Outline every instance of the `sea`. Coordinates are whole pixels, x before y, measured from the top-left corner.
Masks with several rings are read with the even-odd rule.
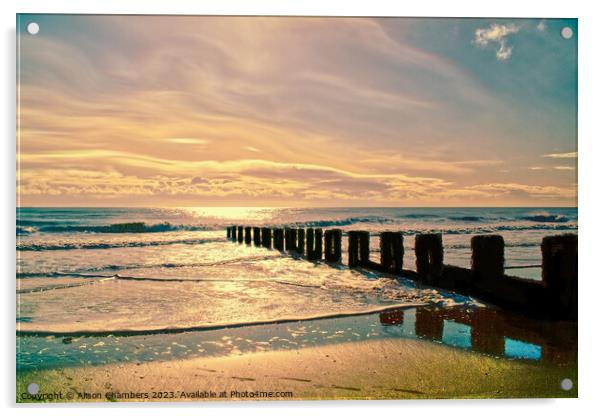
[[[450,308],[460,305],[481,306],[481,301],[372,271],[347,268],[345,254],[341,264],[308,261],[299,256],[227,240],[225,228],[231,225],[255,226],[340,228],[344,232],[363,229],[371,233],[371,258],[378,260],[379,231],[401,231],[404,236],[404,268],[415,271],[414,236],[419,233],[443,233],[444,263],[470,268],[470,239],[474,234],[501,234],[506,242],[505,259],[508,274],[527,279],[541,280],[541,241],[544,236],[577,232],[577,208],[202,208],[18,208],[16,228],[17,369],[24,370],[70,366],[236,354],[283,348],[296,348],[324,343],[396,336],[417,337],[406,321],[395,330],[382,325],[382,314],[395,307],[410,309],[422,305]],[[517,354],[534,350],[527,343]]]

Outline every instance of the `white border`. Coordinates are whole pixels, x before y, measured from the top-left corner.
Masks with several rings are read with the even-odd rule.
[[[602,279],[595,258],[600,243],[597,234],[601,230],[600,177],[601,136],[599,127],[602,67],[600,57],[601,32],[600,13],[593,1],[562,1],[528,2],[524,0],[486,1],[455,0],[451,1],[420,0],[410,1],[350,0],[339,1],[315,0],[214,0],[210,1],[194,0],[5,0],[0,2],[2,26],[2,58],[0,67],[4,98],[0,103],[4,129],[1,173],[3,186],[1,254],[4,271],[1,278],[4,301],[2,356],[3,360],[1,385],[2,403],[9,413],[41,411],[46,415],[80,414],[84,411],[91,414],[102,414],[109,411],[121,414],[141,413],[153,415],[170,411],[179,414],[220,413],[243,412],[254,415],[323,413],[335,411],[359,415],[373,410],[383,415],[415,412],[420,414],[443,413],[447,415],[487,412],[488,416],[518,411],[544,412],[548,415],[589,413],[589,408],[599,411],[600,359],[601,338],[598,306]],[[79,13],[289,15],[406,16],[483,17],[579,17],[579,176],[580,304],[579,400],[430,401],[373,402],[233,403],[229,404],[199,403],[193,405],[165,404],[135,405],[85,405],[85,411],[80,407],[57,405],[42,409],[37,406],[14,409],[14,311],[15,233],[15,17],[16,13]]]

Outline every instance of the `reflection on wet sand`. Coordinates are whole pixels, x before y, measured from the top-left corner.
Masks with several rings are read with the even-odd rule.
[[[533,320],[520,315],[506,312],[498,309],[477,307],[455,307],[449,308],[424,307],[415,309],[390,311],[379,314],[380,323],[385,326],[403,326],[404,335],[413,334],[419,338],[442,343],[454,347],[470,349],[477,352],[514,359],[536,360],[546,363],[562,364],[575,363],[577,359],[577,328],[576,323]]]

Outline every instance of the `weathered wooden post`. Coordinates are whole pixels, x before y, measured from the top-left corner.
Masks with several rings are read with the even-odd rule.
[[[576,234],[564,234],[562,235],[544,237],[541,244],[542,256],[542,281],[548,288],[552,304],[552,313],[571,319],[577,319],[578,266],[578,239]]]
[[[299,254],[303,256],[305,249],[305,237],[306,239],[305,233],[305,229],[298,229],[297,232],[297,245],[296,249]]]
[[[244,237],[245,239],[245,243],[249,245],[250,245],[252,241],[251,229],[252,228],[247,226],[244,231],[245,233]]]
[[[260,246],[261,244],[261,229],[258,227],[253,227],[253,241],[255,246]]]
[[[311,252],[307,251],[307,256],[309,260],[321,260],[323,256],[323,231],[320,227],[319,229],[314,229],[314,240],[313,249]]]
[[[227,239],[230,239],[231,237],[231,227],[228,226],[227,229]]]
[[[341,254],[342,232],[340,229],[331,229],[325,231],[324,235],[325,243],[325,257],[326,261],[335,263],[341,261]]]
[[[243,228],[242,226],[238,226],[238,242],[241,243],[243,242],[244,237],[243,232]]]
[[[291,229],[289,228],[285,228],[284,231],[284,240],[285,250],[290,250],[291,244]]]
[[[382,232],[380,235],[380,263],[384,270],[399,273],[403,270],[403,266],[404,249],[403,242],[403,236],[401,232]]]
[[[323,247],[322,243],[323,233],[322,229],[317,229],[309,228],[306,232],[306,255],[308,260],[321,260],[323,252]]]
[[[349,245],[349,267],[355,267],[369,264],[370,258],[369,259],[370,251],[370,235],[368,231],[348,231]]]
[[[285,238],[286,246],[286,250],[289,251],[296,251],[297,243],[297,229],[288,229],[288,238]]]
[[[443,270],[443,253],[442,234],[417,234],[415,237],[415,246],[416,264],[417,272],[426,283],[432,284],[436,284],[440,278]]]
[[[314,235],[314,230],[313,228],[309,228],[307,229],[306,230],[306,252],[309,259],[309,257],[311,252],[313,252],[314,248],[314,244],[315,240]]]
[[[233,241],[236,241],[237,239],[237,235],[236,230],[237,232],[237,226],[232,226],[231,229],[232,229],[231,236]]]
[[[280,228],[273,230],[274,242],[274,248],[280,251],[284,251],[284,230]]]
[[[504,277],[504,240],[502,236],[498,235],[478,235],[471,238],[471,246],[472,254],[471,267],[473,275],[473,279],[477,282],[480,290],[484,290],[488,292],[493,292],[497,282]]]
[[[262,246],[266,248],[271,249],[272,245],[272,233],[270,228],[265,227],[261,229],[262,233],[261,231]]]

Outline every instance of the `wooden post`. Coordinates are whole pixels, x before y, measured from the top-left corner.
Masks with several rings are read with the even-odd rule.
[[[262,229],[262,236],[261,234],[262,240],[262,246],[266,248],[271,249],[272,245],[272,232],[270,228],[265,227],[263,228]]]
[[[303,256],[305,249],[305,237],[306,239],[305,233],[305,229],[298,229],[297,232],[297,245],[296,249],[299,254]]]
[[[370,233],[367,231],[360,231],[359,242],[359,247],[360,261],[361,265],[367,265],[370,261]]]
[[[233,241],[236,241],[237,239],[237,226],[232,226],[231,229],[232,227],[232,232],[231,236]]]
[[[543,282],[548,288],[552,303],[553,313],[560,316],[572,319],[577,319],[578,260],[578,239],[576,234],[564,234],[562,235],[544,237],[541,244],[542,256],[542,278]]]
[[[241,243],[242,243],[244,238],[243,233],[243,228],[242,226],[238,226],[238,242]]]
[[[260,246],[261,244],[261,229],[258,227],[253,227],[253,241],[255,246]]]
[[[311,228],[307,230],[307,234],[306,238],[307,242],[307,252],[306,250],[308,260],[322,260],[323,248],[322,241],[323,233],[322,229],[315,229]]]
[[[349,267],[355,267],[359,266],[359,236],[358,231],[348,231],[348,263]]]
[[[495,281],[504,277],[504,240],[502,236],[498,235],[478,235],[471,238],[471,244],[472,256],[471,267],[474,278],[479,281],[480,288],[492,292]]]
[[[245,227],[245,231],[244,229],[245,235],[244,234],[245,239],[245,243],[249,245],[251,244],[252,238],[251,231],[251,227]]]
[[[404,247],[403,244],[403,236],[401,232],[382,232],[380,236],[380,261],[381,265],[385,270],[396,273],[400,273],[403,268]]]
[[[313,252],[314,248],[314,244],[315,240],[314,235],[314,230],[313,228],[309,228],[307,229],[306,230],[306,249],[307,257],[309,258],[311,252]]]
[[[443,270],[443,253],[442,234],[419,234],[415,236],[415,244],[416,264],[417,272],[426,283],[435,284],[439,281]]]
[[[297,229],[288,229],[288,238],[285,239],[286,243],[286,250],[289,251],[296,251],[297,243]]]
[[[231,237],[231,227],[228,226],[227,229],[227,239],[230,239]]]
[[[341,254],[342,232],[340,229],[331,229],[325,231],[324,235],[325,243],[325,257],[326,261],[335,263],[341,261]]]
[[[290,250],[291,244],[291,229],[289,228],[285,228],[284,231],[284,240],[285,250]]]
[[[308,252],[307,256],[309,260],[321,260],[323,256],[323,231],[320,227],[319,229],[314,229],[314,246],[312,252]]]
[[[369,259],[370,251],[370,237],[369,232],[365,231],[348,231],[349,245],[349,266],[352,267],[363,266],[369,264],[370,258]]]
[[[274,248],[280,251],[284,251],[284,230],[280,228],[273,230],[274,242]]]

